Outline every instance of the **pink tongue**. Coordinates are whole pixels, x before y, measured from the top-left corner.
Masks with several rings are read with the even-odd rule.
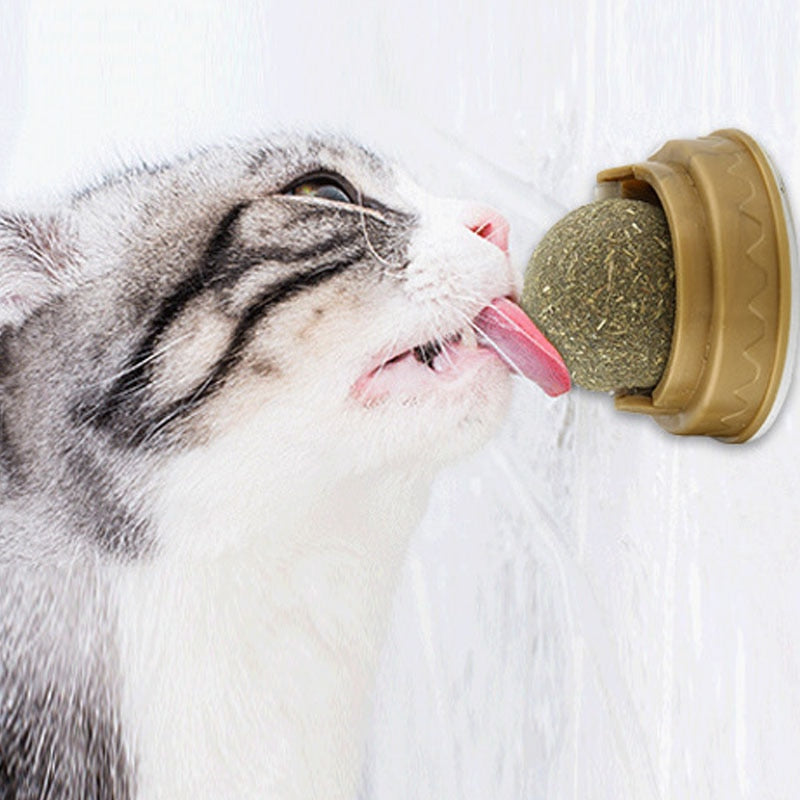
[[[566,366],[558,352],[517,304],[506,298],[498,298],[480,312],[476,320],[476,326],[481,331],[486,342],[495,347],[501,357],[514,369],[535,382],[550,396],[557,396],[568,391],[571,386],[570,377]]]

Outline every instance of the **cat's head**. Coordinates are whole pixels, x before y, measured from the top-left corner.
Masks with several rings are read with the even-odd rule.
[[[490,348],[477,345],[473,320],[492,300],[516,292],[507,251],[507,224],[497,213],[471,205],[433,199],[381,159],[348,141],[312,137],[209,149],[163,166],[138,168],[108,179],[49,212],[0,215],[0,321],[3,325],[0,448],[21,473],[50,458],[71,460],[73,477],[88,468],[114,474],[128,463],[154,462],[228,441],[261,454],[274,468],[301,475],[316,458],[345,471],[363,471],[395,462],[432,464],[466,451],[485,440],[501,418],[510,393],[508,369]]]

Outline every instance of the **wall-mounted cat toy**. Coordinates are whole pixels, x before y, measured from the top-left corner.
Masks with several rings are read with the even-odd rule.
[[[598,176],[598,200],[567,215],[547,233],[531,258],[520,304],[562,356],[575,383],[590,390],[614,391],[617,409],[650,415],[670,433],[712,436],[731,443],[744,442],[765,431],[777,415],[790,381],[796,331],[791,284],[797,255],[787,196],[766,155],[753,139],[738,130],[722,130],[700,139],[670,141],[645,162],[601,171]]]

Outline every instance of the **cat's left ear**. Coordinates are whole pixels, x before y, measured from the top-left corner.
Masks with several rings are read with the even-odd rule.
[[[75,284],[79,266],[78,252],[63,220],[55,216],[38,216],[0,212],[0,328],[6,325],[18,325],[35,309],[49,302]]]

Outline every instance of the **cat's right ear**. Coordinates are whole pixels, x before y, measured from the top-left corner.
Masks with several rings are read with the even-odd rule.
[[[49,302],[68,288],[75,285],[78,268],[78,253],[63,221],[55,216],[38,216],[0,212],[0,328],[9,325],[18,325],[35,309]]]

